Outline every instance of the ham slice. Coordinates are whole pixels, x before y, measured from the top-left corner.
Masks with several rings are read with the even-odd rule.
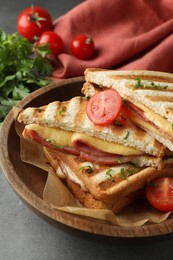
[[[94,163],[98,163],[100,165],[116,165],[116,164],[128,162],[133,160],[136,156],[123,156],[102,151],[80,141],[75,141],[72,147],[66,146],[56,146],[47,140],[44,140],[37,132],[33,130],[25,129],[24,135],[30,139],[42,145],[52,149],[57,149],[62,152],[75,155],[78,156],[81,161],[89,161]]]
[[[128,102],[128,106],[125,107],[123,113],[124,111],[124,114],[128,115],[128,110],[131,114],[132,113],[140,118],[144,121],[148,123],[154,127],[155,129],[159,130],[159,131],[163,136],[167,136],[167,137],[173,144],[173,137],[169,135],[161,129],[153,122],[148,119],[144,114],[144,111],[133,104],[129,101]]]

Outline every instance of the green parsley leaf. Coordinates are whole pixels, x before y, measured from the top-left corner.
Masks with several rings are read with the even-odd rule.
[[[141,79],[139,78],[137,78],[135,79],[136,83],[134,87],[134,88],[138,89],[136,88],[142,88],[143,87],[141,83]]]
[[[152,84],[150,85],[156,89],[160,89],[161,87],[159,83],[157,84],[156,84],[153,82],[149,83]]]
[[[112,169],[111,168],[107,170],[105,174],[106,174],[109,179],[113,182],[114,180],[112,174]]]
[[[127,175],[127,177],[129,177],[135,173],[136,172],[132,169],[126,169]]]
[[[48,49],[48,44],[42,44],[44,45],[40,45],[36,47],[36,50],[41,57],[44,58],[45,58],[47,54],[51,54],[51,52],[49,48]]]
[[[113,123],[115,126],[122,126],[122,124],[116,120],[114,120]]]
[[[88,101],[90,98],[90,96],[85,96],[85,99]]]
[[[124,97],[122,100],[124,105],[128,106],[128,102]]]
[[[121,168],[120,171],[120,173],[123,179],[126,179],[127,177],[125,173],[125,169],[123,168]]]
[[[64,146],[57,145],[55,140],[52,138],[47,138],[46,141],[48,142],[58,149],[63,149]]]
[[[130,132],[128,131],[125,136],[124,139],[125,140],[127,140],[129,136]]]
[[[136,168],[139,169],[141,168],[135,163],[131,161],[127,162]]]
[[[66,111],[66,106],[63,106],[59,111],[59,113],[60,115]]]

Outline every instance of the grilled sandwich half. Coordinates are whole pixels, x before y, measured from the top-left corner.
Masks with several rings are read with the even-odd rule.
[[[126,111],[127,117],[133,121],[138,126],[146,131],[152,136],[166,147],[171,151],[173,151],[173,74],[161,72],[151,71],[126,71],[106,70],[95,68],[86,69],[85,74],[86,84],[83,89],[83,93],[92,95],[95,87],[97,90],[105,88],[111,88],[116,89],[119,93],[127,102]]]
[[[65,153],[45,147],[44,146],[43,150],[47,160],[53,168],[55,172],[84,207],[94,209],[108,209],[115,213],[118,213],[127,206],[140,199],[144,199],[144,188],[151,181],[157,177],[173,176],[172,169],[173,159],[165,160],[163,169],[157,171],[155,168],[147,167],[140,168],[135,165],[128,163],[117,165],[100,165],[96,163],[92,163],[89,161],[82,162],[76,155],[64,154]]]
[[[131,161],[141,167],[148,166],[157,167],[161,162],[165,147],[162,145],[147,133],[134,125],[127,117],[125,118],[120,115],[119,120],[121,125],[110,124],[105,126],[94,125],[87,116],[86,111],[86,106],[87,100],[83,97],[73,97],[70,101],[64,101],[62,102],[56,101],[44,106],[38,108],[28,107],[19,114],[18,121],[26,125],[23,132],[23,136],[42,144],[42,145],[77,155],[83,160],[88,160],[102,164],[117,164]]]

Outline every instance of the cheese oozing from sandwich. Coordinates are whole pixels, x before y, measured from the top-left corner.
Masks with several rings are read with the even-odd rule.
[[[95,137],[89,136],[85,134],[68,131],[62,130],[63,129],[53,128],[47,127],[35,124],[31,124],[24,127],[27,129],[36,131],[43,139],[48,141],[52,143],[55,146],[73,146],[73,144],[77,141],[78,141],[82,142],[99,150],[101,150],[105,152],[116,154],[127,156],[134,155],[138,155],[143,154],[143,152],[137,149],[130,147],[125,146],[121,144],[116,143],[103,140],[99,139]]]
[[[138,102],[134,101],[130,98],[128,97],[127,99],[133,103],[144,112],[144,116],[150,121],[155,124],[158,128],[158,129],[146,121],[142,120],[141,118],[136,116],[137,117],[132,117],[131,119],[140,125],[145,127],[149,129],[150,131],[154,132],[159,135],[160,135],[160,130],[166,133],[171,137],[173,137],[173,133],[172,124],[166,119],[158,114],[157,114],[150,109],[148,108],[144,105]]]
[[[87,191],[87,189],[83,182],[79,179],[75,173],[66,165],[64,165],[65,170],[67,173],[67,175],[63,172],[60,166],[56,169],[56,173],[57,175],[60,179],[64,179],[68,178],[69,179],[75,183],[77,183],[83,190]]]

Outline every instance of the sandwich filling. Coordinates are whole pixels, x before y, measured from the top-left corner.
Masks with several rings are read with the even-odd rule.
[[[126,112],[128,117],[132,120],[138,125],[148,129],[150,131],[155,133],[160,136],[160,135],[163,136],[168,139],[173,143],[173,128],[171,123],[163,117],[158,114],[157,114],[150,109],[145,106],[144,105],[137,102],[133,101],[128,97],[128,104],[125,108],[125,112]]]
[[[45,127],[40,125],[34,124],[30,124],[25,127],[23,134],[24,138],[28,138],[38,143],[49,148],[58,149],[59,151],[78,156],[81,161],[88,161],[96,163],[100,165],[109,165],[114,164],[114,165],[127,162],[136,162],[137,158],[144,155],[142,151],[131,147],[124,146],[124,145],[106,141],[105,140],[101,140],[95,137],[89,136],[85,134],[67,131],[61,129],[55,128]]]

